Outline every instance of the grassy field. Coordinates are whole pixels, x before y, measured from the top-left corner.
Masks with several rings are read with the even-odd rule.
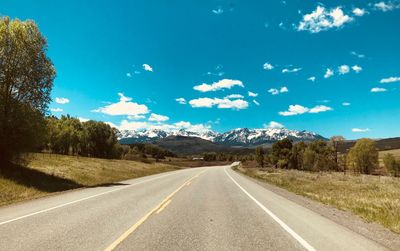
[[[349,211],[361,217],[369,222],[373,221],[379,223],[397,233],[400,233],[400,179],[398,178],[384,176],[352,175],[340,173],[315,173],[293,170],[283,170],[273,169],[261,170],[257,168],[248,168],[255,167],[256,163],[247,163],[242,167],[237,168],[238,171],[250,176],[277,186],[298,194],[326,204],[334,206],[340,209]]]
[[[146,163],[124,160],[110,160],[102,159],[49,154],[30,154],[25,157],[26,164],[22,165],[11,164],[0,167],[0,206],[29,199],[41,197],[49,194],[77,188],[104,185],[110,185],[119,181],[183,168],[167,163]]]

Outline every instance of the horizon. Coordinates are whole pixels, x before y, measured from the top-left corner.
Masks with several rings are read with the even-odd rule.
[[[400,1],[328,1],[308,3],[297,1],[277,1],[270,3],[220,0],[191,3],[182,1],[172,4],[149,1],[121,2],[111,5],[104,0],[93,3],[55,3],[51,1],[32,2],[24,1],[2,3],[0,15],[23,20],[31,19],[36,22],[48,42],[48,55],[54,63],[57,73],[52,94],[53,101],[49,107],[51,114],[59,117],[67,114],[85,120],[92,119],[106,122],[120,129],[179,128],[198,130],[210,129],[219,133],[239,128],[284,127],[291,130],[310,131],[328,138],[334,135],[342,135],[349,140],[368,137],[377,139],[400,136],[399,118],[400,56],[399,43]]]

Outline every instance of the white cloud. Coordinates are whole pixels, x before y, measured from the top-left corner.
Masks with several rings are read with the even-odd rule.
[[[353,52],[352,50],[351,55],[355,56],[359,58],[365,58],[365,55],[364,54],[360,54],[354,51]]]
[[[187,103],[185,99],[186,98],[178,98],[174,100],[176,101],[180,104],[186,104]]]
[[[308,80],[314,82],[315,82],[316,78],[315,76],[312,76],[307,79]]]
[[[332,108],[324,105],[318,105],[312,108],[311,109],[300,105],[290,105],[287,111],[283,111],[279,112],[280,115],[285,116],[289,116],[298,115],[306,113],[317,113],[329,111],[333,110]]]
[[[153,72],[153,68],[148,64],[144,64],[142,65],[144,70],[147,71]]]
[[[260,103],[258,101],[254,100],[253,99],[253,103],[258,106],[260,106]]]
[[[375,93],[378,92],[386,92],[387,90],[388,89],[377,87],[375,87],[370,90],[370,91]]]
[[[132,98],[124,96],[124,94],[122,93],[118,93],[120,100],[119,102],[110,104],[106,106],[93,110],[93,112],[98,112],[113,116],[124,115],[133,116],[150,113],[149,112],[149,110],[146,105],[139,104],[134,102],[131,102]]]
[[[66,104],[70,102],[71,101],[67,98],[60,97],[62,98],[56,97],[55,100],[56,103],[61,104]]]
[[[339,74],[343,75],[349,73],[350,71],[350,67],[347,65],[342,65],[338,67]]]
[[[50,108],[50,111],[53,112],[61,112],[64,110],[60,108]]]
[[[362,71],[363,70],[361,66],[355,65],[351,67],[354,72],[358,73]]]
[[[343,101],[342,106],[350,106],[352,104],[348,102],[344,102]]]
[[[128,119],[133,120],[139,120],[145,118],[145,116],[143,115],[128,115]]]
[[[287,87],[285,86],[281,87],[280,89],[272,88],[267,91],[272,95],[277,95],[281,93],[285,93],[289,91]]]
[[[103,122],[106,124],[113,128],[114,128],[118,129],[119,127],[113,123],[111,122]]]
[[[150,121],[157,122],[164,122],[169,120],[169,117],[167,116],[157,114],[153,113],[152,113],[149,118],[148,120]]]
[[[279,90],[275,88],[272,88],[267,91],[270,93],[272,94],[270,95],[278,95],[279,94]]]
[[[391,11],[395,9],[400,8],[400,4],[399,3],[391,2],[386,2],[382,1],[378,3],[376,3],[374,4],[374,8],[378,10],[380,10],[384,12]]]
[[[362,16],[366,13],[365,9],[358,8],[354,8],[352,11],[353,14],[357,16]]]
[[[309,112],[309,108],[299,105],[289,105],[289,107],[287,111],[285,111],[279,112],[280,115],[285,116],[289,116],[303,114]]]
[[[352,132],[368,132],[371,130],[368,128],[362,128],[364,129],[360,128],[352,128]]]
[[[86,122],[90,120],[90,119],[82,117],[78,117],[78,120],[81,122]]]
[[[293,69],[284,68],[283,70],[282,68],[282,73],[295,73],[303,69],[301,68],[291,68]]]
[[[256,93],[249,91],[248,94],[248,96],[253,97],[257,97],[258,95],[258,93]]]
[[[338,28],[342,27],[346,23],[350,22],[354,19],[344,13],[341,7],[337,7],[333,9],[328,10],[322,6],[318,6],[315,10],[309,14],[304,15],[297,27],[297,31],[308,31],[312,33],[319,33],[317,32],[328,30],[332,28]]]
[[[281,86],[280,93],[285,93],[289,91],[287,87],[286,86],[283,86],[282,88]]]
[[[387,78],[384,78],[380,80],[380,83],[389,83],[398,82],[400,81],[400,77],[391,77]]]
[[[189,104],[194,108],[199,108],[201,107],[210,108],[214,106],[221,109],[232,109],[236,110],[245,109],[248,107],[248,102],[244,100],[240,99],[231,100],[226,98],[222,99],[218,98],[197,98],[199,99],[194,99],[189,101]]]
[[[219,7],[218,9],[213,9],[212,12],[213,13],[217,15],[219,15],[225,12],[224,11],[223,9]]]
[[[263,69],[266,70],[270,70],[274,69],[274,66],[271,64],[267,62],[265,64],[264,62]]]
[[[333,110],[332,108],[324,105],[320,105],[316,106],[310,109],[309,112],[310,113],[317,113],[329,111]]]
[[[230,89],[235,86],[245,87],[244,86],[241,80],[222,79],[224,80],[221,80],[212,84],[206,84],[204,83],[200,85],[194,86],[194,88],[193,89],[198,91],[203,92],[215,91],[223,89]]]
[[[127,74],[126,72],[126,76],[129,78],[133,77],[132,76],[132,74],[128,72]]]
[[[284,128],[284,125],[280,123],[274,121],[270,121],[268,124],[264,124],[264,127],[267,128]]]
[[[231,94],[225,97],[227,99],[242,99],[245,97],[243,95],[239,94]]]
[[[334,75],[333,69],[332,71],[330,68],[327,68],[326,72],[324,76],[324,78],[329,78]]]

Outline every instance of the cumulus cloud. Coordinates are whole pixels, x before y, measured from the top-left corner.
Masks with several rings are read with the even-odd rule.
[[[291,68],[293,69],[284,68],[283,70],[282,68],[282,73],[295,73],[303,69],[301,68]]]
[[[358,73],[362,71],[362,67],[357,65],[355,65],[351,67],[354,72]]]
[[[374,6],[375,9],[378,10],[385,12],[394,10],[395,9],[400,8],[400,4],[397,2],[390,1],[388,2],[380,1],[382,2],[375,3]]]
[[[389,83],[398,82],[400,81],[400,77],[391,77],[387,78],[384,78],[380,80],[380,83]]]
[[[187,103],[185,98],[177,98],[174,100],[180,104],[186,104]]]
[[[350,67],[347,65],[342,65],[338,67],[338,70],[339,74],[343,75],[349,73],[350,71]]]
[[[344,13],[341,7],[337,7],[329,10],[322,6],[318,6],[315,10],[309,14],[304,15],[297,27],[297,31],[308,31],[311,33],[316,33],[334,28],[341,28],[345,24],[352,21],[354,19],[348,15]]]
[[[264,62],[263,69],[266,70],[270,70],[274,69],[274,66],[271,64],[267,62],[265,64]]]
[[[362,132],[360,133],[364,132],[368,132],[371,130],[368,128],[352,128],[352,132]]]
[[[132,76],[132,74],[128,72],[127,74],[126,72],[126,76],[129,78],[133,77]]]
[[[317,113],[329,111],[333,110],[332,108],[324,105],[320,105],[316,106],[310,109],[309,112],[310,113]]]
[[[219,8],[211,10],[213,11],[211,12],[217,15],[219,15],[225,12],[224,11],[220,6]]]
[[[257,101],[255,100],[254,100],[253,99],[253,103],[258,106],[261,104]]]
[[[132,116],[140,115],[149,113],[149,108],[145,105],[132,102],[132,98],[124,96],[123,92],[118,94],[120,98],[118,103],[112,103],[106,106],[93,110],[93,112],[97,112],[113,116],[123,115]]]
[[[82,117],[78,117],[78,120],[81,122],[86,122],[90,120],[90,119]]]
[[[248,96],[251,97],[257,97],[258,95],[258,93],[253,93],[255,92],[248,91]]]
[[[67,98],[60,97],[62,98],[56,97],[55,100],[56,103],[61,104],[66,104],[70,102],[71,101]]]
[[[53,112],[61,112],[64,110],[60,108],[50,108],[50,111]]]
[[[144,70],[146,71],[153,72],[153,68],[148,64],[144,64],[142,65]]]
[[[316,78],[315,76],[312,76],[307,79],[308,80],[314,82],[315,82]]]
[[[342,106],[350,106],[352,104],[348,102],[344,102],[343,101]]]
[[[329,78],[334,75],[333,69],[332,71],[330,68],[327,68],[325,75],[324,73],[324,78],[327,78],[325,79]]]
[[[281,93],[285,93],[289,91],[287,87],[285,86],[281,87],[280,89],[272,88],[267,91],[272,95],[277,95]]]
[[[329,111],[333,110],[332,108],[324,105],[318,105],[310,109],[310,108],[302,106],[303,105],[290,105],[287,111],[283,111],[279,112],[280,115],[285,116],[289,116],[298,115],[306,113],[317,113]]]
[[[145,116],[143,115],[128,115],[128,119],[133,120],[139,120],[145,118]]]
[[[169,117],[167,116],[157,114],[153,113],[152,113],[149,118],[148,120],[150,121],[157,122],[164,122],[169,120]]]
[[[352,11],[352,13],[356,16],[361,16],[365,15],[366,12],[365,9],[358,8],[354,8]]]
[[[212,84],[208,84],[204,83],[200,85],[194,86],[193,89],[198,91],[203,92],[215,91],[223,89],[230,89],[235,86],[245,87],[244,86],[241,80],[222,79],[224,80],[221,80]]]
[[[243,95],[239,94],[231,94],[227,96],[224,98],[231,99],[242,99],[245,97]]]
[[[246,109],[248,106],[248,102],[242,99],[237,99],[233,100],[226,98],[221,99],[219,98],[197,98],[199,99],[194,99],[189,101],[189,104],[194,108],[201,108],[199,107],[210,108],[216,106],[217,108],[224,109],[231,109],[235,110]]]
[[[273,128],[277,129],[280,128],[284,128],[284,125],[275,121],[271,121],[267,124],[264,124],[264,127],[267,128]]]
[[[387,90],[388,89],[377,87],[375,87],[370,90],[370,91],[374,93],[379,92],[386,92]]]

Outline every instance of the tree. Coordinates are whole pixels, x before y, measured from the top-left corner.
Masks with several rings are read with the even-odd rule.
[[[337,166],[339,166],[338,155],[339,149],[338,149],[341,143],[342,144],[345,140],[346,139],[342,136],[332,136],[330,139],[330,143],[335,153],[335,161]]]
[[[357,172],[367,174],[371,174],[378,164],[378,153],[375,142],[370,139],[364,138],[358,140],[354,146],[350,150],[347,159],[349,167],[351,167]]]
[[[258,146],[255,150],[256,160],[259,166],[262,168],[264,167],[264,151],[262,147],[260,146]]]
[[[299,143],[293,145],[291,154],[290,158],[291,157],[289,164],[289,168],[294,169],[304,170],[303,162],[304,158],[304,153],[307,147],[307,144],[303,142],[299,142]]]
[[[51,61],[46,55],[47,45],[46,39],[42,35],[36,25],[33,21],[21,21],[17,19],[11,20],[8,17],[0,18],[0,158],[6,160],[21,152],[30,150],[42,144],[41,139],[44,135],[44,128],[45,122],[43,118],[51,99],[50,94],[55,76],[55,70]]]
[[[289,161],[293,144],[291,139],[285,138],[285,139],[275,142],[272,146],[271,154],[270,156],[270,160],[275,167],[282,168],[288,168]]]
[[[383,161],[386,168],[389,172],[390,172],[396,177],[399,175],[400,171],[400,161],[396,160],[393,154],[389,153],[388,153],[384,155]]]

